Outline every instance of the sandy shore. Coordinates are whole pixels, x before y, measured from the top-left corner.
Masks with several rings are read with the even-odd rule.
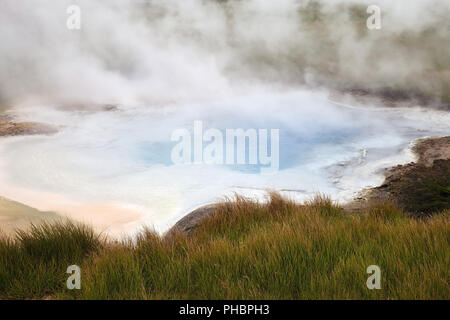
[[[24,229],[30,226],[30,224],[38,224],[45,221],[50,222],[58,220],[61,220],[62,217],[53,212],[49,212],[41,211],[14,201],[5,198],[0,196],[0,232],[9,235],[13,233],[17,229]],[[13,116],[3,114],[2,116],[0,113],[0,137],[23,135],[50,134],[55,133],[56,129],[49,125],[33,122],[20,122],[15,120]]]
[[[0,233],[4,234],[9,235],[13,234],[16,229],[25,229],[31,225],[29,224],[38,224],[44,222],[50,222],[60,220],[63,218],[56,213],[50,212],[46,212],[40,211],[17,202],[6,199],[7,198],[0,197]]]
[[[16,229],[23,229],[27,227],[32,223],[50,222],[63,219],[69,219],[90,225],[99,233],[105,233],[114,238],[119,238],[140,227],[140,223],[142,216],[140,212],[131,208],[125,208],[118,205],[101,203],[78,203],[57,195],[46,193],[35,193],[25,190],[19,192],[22,196],[26,195],[24,203],[32,204],[35,208],[1,197],[0,208],[0,230],[9,234]]]
[[[31,223],[36,224],[43,222],[50,222],[67,218],[92,225],[97,232],[107,232],[109,236],[118,237],[128,233],[129,229],[137,224],[142,216],[141,212],[133,208],[126,208],[114,204],[96,203],[83,203],[81,204],[57,195],[18,188],[17,190],[9,188],[7,194],[14,199],[14,193],[21,194],[23,198],[28,200],[22,202],[31,204],[34,208],[0,196],[0,232],[11,234],[17,229],[23,229],[30,226]],[[14,115],[6,114],[0,114],[0,139],[9,139],[7,137],[33,135],[47,135],[57,133],[58,129],[48,124],[37,122],[27,122],[18,120]],[[103,106],[101,111],[109,111],[114,110],[113,107]]]

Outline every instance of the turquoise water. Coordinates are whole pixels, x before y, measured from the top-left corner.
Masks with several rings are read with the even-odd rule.
[[[280,190],[285,195],[301,201],[317,192],[327,193],[335,199],[349,199],[363,188],[381,184],[383,168],[415,159],[408,150],[409,143],[419,137],[450,134],[448,127],[450,120],[447,114],[417,109],[354,108],[338,105],[327,100],[325,95],[298,90],[297,92],[266,94],[219,101],[210,101],[197,104],[166,106],[122,106],[118,111],[91,113],[67,112],[46,108],[27,111],[36,121],[48,119],[62,129],[57,135],[28,137],[4,140],[1,145],[3,174],[0,179],[2,195],[41,209],[54,210],[69,208],[65,203],[103,203],[135,210],[142,214],[142,223],[150,224],[158,230],[164,230],[186,213],[200,205],[216,201],[235,192],[263,200],[266,188]],[[183,128],[192,133],[195,121],[202,121],[204,131],[213,127],[224,134],[226,129],[279,129],[279,170],[269,175],[261,174],[261,165],[236,165],[176,164],[171,161],[171,150],[178,143],[170,140],[174,130]],[[41,206],[41,199],[47,199],[49,194],[58,196],[58,206],[52,207],[51,203]],[[249,153],[248,144],[245,150]]]

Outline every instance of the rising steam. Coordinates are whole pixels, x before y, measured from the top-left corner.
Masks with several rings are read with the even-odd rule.
[[[44,103],[56,106],[99,103],[127,103],[156,104],[213,98],[260,89],[265,86],[279,87],[307,85],[341,89],[390,89],[421,94],[445,102],[450,101],[450,52],[447,47],[450,36],[450,2],[437,0],[399,1],[306,1],[285,0],[211,1],[189,0],[171,1],[51,0],[1,0],[0,5],[0,108],[12,107],[24,104]],[[366,28],[367,4],[378,4],[382,11],[382,29],[371,31]],[[79,5],[82,11],[82,29],[78,31],[66,29],[67,7],[71,4]]]

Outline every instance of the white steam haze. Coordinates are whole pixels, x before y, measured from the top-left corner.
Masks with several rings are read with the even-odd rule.
[[[163,232],[190,210],[235,192],[263,198],[266,187],[275,189],[300,201],[320,191],[339,201],[349,200],[362,188],[381,184],[383,168],[415,159],[408,148],[414,139],[434,135],[448,135],[450,119],[448,109],[450,98],[450,1],[339,1],[252,0],[244,1],[156,0],[152,1],[112,0],[0,0],[0,108],[16,116],[18,120],[48,123],[60,129],[57,134],[0,138],[0,195],[46,211],[54,211],[91,223],[112,233],[135,232],[145,223]],[[280,129],[280,169],[275,175],[265,176],[250,166],[176,165],[170,162],[172,132],[179,128],[191,129],[195,121],[202,121],[206,128]],[[329,101],[329,92],[352,90],[375,92],[387,89],[401,96],[418,97],[417,106],[390,108],[375,103],[356,108]],[[382,29],[370,31],[366,26],[368,4],[376,4],[382,9]],[[74,4],[81,8],[81,30],[66,29],[67,7]],[[108,112],[98,106],[117,105]],[[431,103],[420,106],[422,99]]]
[[[258,85],[293,86],[301,84],[320,85],[342,88],[390,88],[415,91],[438,98],[447,97],[450,87],[450,18],[450,1],[433,0],[399,1],[313,1],[281,0],[277,1],[255,0],[242,1],[158,0],[151,1],[131,0],[1,0],[0,5],[0,96],[4,106],[14,106],[23,102],[60,104],[93,103],[155,103],[223,96],[233,91],[246,92]],[[366,28],[366,9],[369,4],[378,4],[382,11],[382,30],[370,31]],[[78,31],[66,29],[67,9],[72,3],[81,7],[82,29]]]

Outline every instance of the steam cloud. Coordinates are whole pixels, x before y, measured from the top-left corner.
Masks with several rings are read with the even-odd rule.
[[[442,101],[450,102],[450,52],[447,47],[450,36],[450,2],[437,0],[397,1],[305,1],[285,0],[211,1],[189,0],[172,1],[50,0],[1,0],[0,8],[0,108],[38,103],[54,105],[105,103],[131,103],[154,104],[215,98],[235,93],[257,90],[266,86],[283,87],[305,85],[344,89],[370,89],[389,88],[420,93]],[[382,11],[382,29],[371,31],[366,28],[366,9],[369,4],[379,5]],[[80,5],[82,12],[82,30],[70,30],[66,29],[67,7],[72,4]]]

